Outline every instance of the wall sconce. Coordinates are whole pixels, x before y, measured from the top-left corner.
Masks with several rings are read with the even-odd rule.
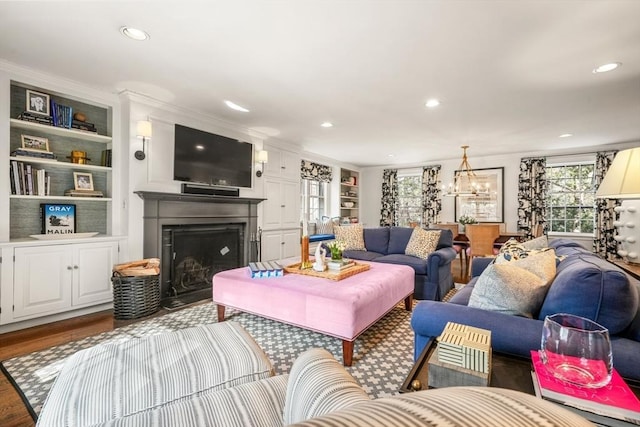
[[[262,167],[262,170],[258,170],[256,171],[256,175],[257,177],[261,177],[263,173],[264,169],[264,164],[269,162],[268,161],[268,152],[264,150],[261,150],[256,152],[256,159],[255,157],[256,162],[261,163]]]
[[[138,121],[137,124],[136,133],[138,138],[142,138],[143,145],[142,147],[142,151],[138,150],[133,154],[137,160],[144,160],[146,156],[145,151],[145,144],[147,139],[151,138],[152,134],[152,125],[150,121]]]

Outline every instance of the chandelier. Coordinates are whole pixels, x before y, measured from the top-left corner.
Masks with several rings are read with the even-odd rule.
[[[461,196],[477,196],[489,194],[490,190],[490,186],[488,182],[481,186],[477,181],[478,179],[475,173],[469,164],[466,151],[470,147],[464,144],[461,148],[463,149],[463,156],[462,161],[459,167],[455,172],[454,177],[454,181],[447,186],[442,185],[442,195],[454,197]]]

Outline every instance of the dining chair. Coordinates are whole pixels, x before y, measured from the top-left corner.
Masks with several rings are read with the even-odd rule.
[[[465,233],[469,241],[469,246],[467,249],[467,261],[468,275],[471,275],[471,265],[474,257],[495,256],[494,251],[494,242],[500,235],[500,228],[499,224],[467,224],[465,227]]]
[[[465,275],[464,273],[467,269],[466,262],[467,259],[466,250],[467,245],[455,244],[455,242],[452,246],[456,252],[456,253],[460,255],[460,274],[463,279]],[[453,235],[454,240],[459,234],[459,223],[436,223],[431,225],[432,228],[441,229],[447,229],[451,231]]]

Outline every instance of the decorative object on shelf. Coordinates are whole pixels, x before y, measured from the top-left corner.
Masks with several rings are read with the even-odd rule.
[[[93,178],[91,173],[83,172],[74,172],[74,183],[76,191],[94,191]]]
[[[351,201],[345,201],[347,202],[343,202],[343,207],[348,208],[353,208],[355,205],[355,203]]]
[[[52,122],[53,126],[65,128],[70,129],[72,124],[72,107],[60,104],[53,100],[51,100],[51,112]]]
[[[640,147],[619,151],[615,157],[596,193],[596,197],[600,198],[623,199],[622,204],[614,209],[619,215],[618,221],[613,222],[618,234],[614,238],[620,245],[617,253],[629,263],[640,264],[640,217]]]
[[[70,156],[66,157],[71,160],[71,163],[80,164],[88,164],[88,162],[92,160],[91,159],[87,157],[87,155],[86,151],[76,150],[72,150]]]
[[[21,135],[22,148],[23,150],[43,152],[50,153],[49,148],[49,143],[48,138],[26,135]]]
[[[458,218],[458,223],[462,225],[461,230],[464,234],[465,230],[465,226],[468,224],[475,224],[479,222],[475,219],[476,218],[470,216],[462,215],[462,216]]]
[[[84,113],[80,112],[76,112],[75,114],[74,112],[73,119],[76,121],[80,122],[84,122],[86,121],[86,117]]]
[[[136,134],[138,138],[142,138],[142,151],[138,150],[134,153],[134,157],[138,160],[143,160],[146,158],[145,147],[147,140],[152,137],[152,125],[150,121],[138,121],[136,128]]]
[[[336,241],[334,241],[326,245],[330,251],[332,261],[333,260],[342,260],[342,257],[344,248],[344,244],[341,244],[343,243]]]
[[[263,173],[265,163],[268,163],[268,152],[265,150],[260,150],[256,152],[255,160],[256,162],[261,164],[261,168],[260,170],[256,170],[256,175],[257,177],[261,177]]]
[[[42,234],[49,235],[63,235],[75,233],[76,221],[76,206],[73,204],[41,204]]]
[[[315,257],[315,261],[313,265],[313,270],[320,272],[321,272],[325,271],[327,267],[325,259],[326,255],[326,251],[323,246],[322,244],[318,244],[316,248]]]
[[[27,89],[26,92],[26,112],[31,113],[39,114],[41,115],[50,116],[50,95],[34,91]]]
[[[588,388],[599,388],[608,384],[611,379],[613,365],[611,347],[608,329],[595,322],[585,318],[569,314],[560,313],[545,317],[542,334],[540,355],[543,364],[554,377],[578,386]]]

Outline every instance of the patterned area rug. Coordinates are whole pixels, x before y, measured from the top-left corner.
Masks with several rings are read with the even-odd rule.
[[[35,414],[39,413],[48,392],[66,358],[79,350],[106,342],[118,342],[193,326],[216,322],[216,309],[214,304],[207,303],[168,314],[77,341],[3,361],[2,366],[22,393]],[[372,398],[387,397],[397,393],[413,364],[413,332],[410,326],[411,313],[404,310],[404,304],[399,304],[358,338],[354,344],[353,366],[347,369]],[[342,340],[231,309],[227,309],[226,319],[237,321],[250,333],[267,354],[274,366],[277,374],[288,373],[295,358],[307,349],[317,347],[325,348],[342,362]]]

